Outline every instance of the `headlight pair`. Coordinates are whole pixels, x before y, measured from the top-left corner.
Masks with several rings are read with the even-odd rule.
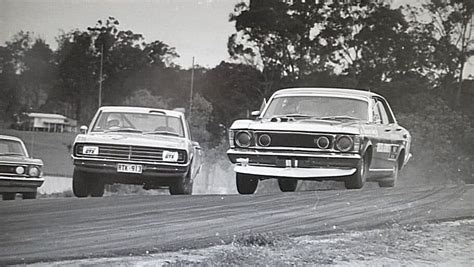
[[[26,168],[22,166],[18,166],[17,168],[16,166],[15,172],[20,175],[27,174],[28,176],[35,177],[39,177],[41,173],[41,172],[39,168],[35,166],[31,166],[28,168]]]
[[[247,148],[255,144],[254,137],[253,133],[250,132],[245,130],[235,131],[229,131],[229,139],[231,146],[231,147],[246,148]],[[269,135],[265,134],[261,135],[260,135],[257,141],[260,146],[269,146],[271,142],[271,139]]]

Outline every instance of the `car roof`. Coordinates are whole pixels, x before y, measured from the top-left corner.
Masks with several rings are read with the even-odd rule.
[[[382,97],[378,94],[360,89],[331,88],[307,87],[309,88],[288,88],[279,90],[274,93],[274,96],[283,95],[290,95],[309,94],[307,95],[316,94],[325,94],[339,96],[357,97],[370,98],[374,96]]]
[[[163,113],[167,115],[178,117],[180,117],[184,116],[183,112],[174,110],[159,109],[153,108],[140,107],[124,106],[104,106],[99,108],[100,111],[111,112],[118,112],[139,113]]]
[[[6,135],[0,135],[0,139],[9,140],[22,142],[22,140],[20,138],[12,136]]]

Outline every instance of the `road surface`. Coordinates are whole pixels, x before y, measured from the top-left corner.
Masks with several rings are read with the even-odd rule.
[[[0,201],[0,265],[98,257],[107,257],[173,251],[183,248],[199,248],[231,242],[234,237],[247,232],[274,232],[292,236],[313,235],[389,227],[393,224],[412,224],[470,218],[474,218],[474,186],[470,185],[385,189],[341,190],[283,193],[243,196],[239,195],[155,196],[120,196],[80,199],[74,198]]]

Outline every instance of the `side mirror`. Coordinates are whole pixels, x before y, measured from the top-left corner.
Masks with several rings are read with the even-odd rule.
[[[192,141],[192,143],[193,147],[197,149],[201,149],[200,144],[198,142],[194,141]]]
[[[80,127],[80,132],[81,134],[85,134],[87,132],[88,128],[87,126],[83,125]]]
[[[252,115],[250,116],[257,117],[261,114],[261,111],[257,110],[256,111],[252,111],[251,114]]]

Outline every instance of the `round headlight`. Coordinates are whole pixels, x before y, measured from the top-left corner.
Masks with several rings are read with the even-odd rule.
[[[323,149],[327,149],[329,147],[330,143],[329,139],[325,136],[321,136],[316,139],[316,143],[318,147],[319,148]]]
[[[351,137],[344,135],[338,138],[336,142],[336,147],[339,151],[344,152],[350,151],[353,145],[353,141]]]
[[[25,168],[21,166],[18,166],[15,170],[17,174],[24,174],[25,170]]]
[[[28,172],[29,176],[31,176],[36,177],[40,175],[40,170],[36,167],[31,167]]]
[[[271,143],[271,137],[267,134],[263,134],[259,136],[258,140],[258,144],[261,146],[266,147],[270,145]]]
[[[236,144],[240,147],[249,147],[251,143],[251,136],[249,132],[242,131],[242,132],[237,133],[236,137],[235,138]]]

